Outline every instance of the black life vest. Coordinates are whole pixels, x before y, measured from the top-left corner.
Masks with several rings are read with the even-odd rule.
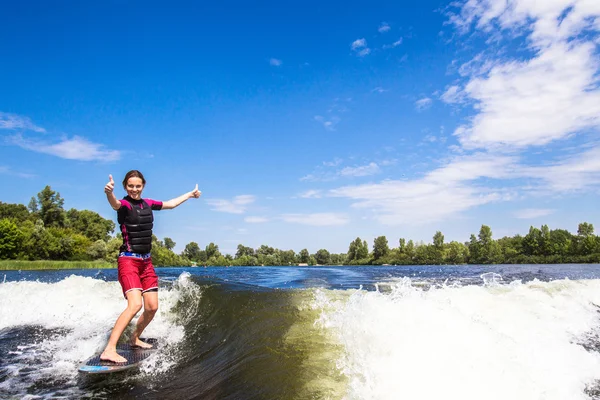
[[[120,249],[120,251],[139,253],[150,253],[152,246],[153,213],[150,205],[143,200],[135,200],[127,196],[123,198],[131,205],[131,209],[123,205],[120,210],[127,211],[118,213],[118,220],[123,238],[123,244]]]

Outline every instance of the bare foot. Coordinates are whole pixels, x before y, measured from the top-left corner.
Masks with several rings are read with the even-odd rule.
[[[153,348],[153,345],[148,343],[144,342],[138,338],[136,340],[131,342],[131,345],[145,349],[149,349]]]
[[[123,363],[127,362],[127,359],[123,357],[116,352],[116,350],[106,350],[101,354],[100,359],[103,361],[109,361],[117,363]]]

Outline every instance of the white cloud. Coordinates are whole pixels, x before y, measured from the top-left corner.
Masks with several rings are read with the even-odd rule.
[[[421,111],[426,109],[430,107],[432,103],[432,99],[427,97],[420,99],[415,102],[415,106],[418,111]]]
[[[251,195],[240,195],[235,197],[231,200],[221,199],[211,199],[207,200],[208,204],[213,207],[211,210],[221,212],[236,214],[242,214],[247,211],[247,206],[252,203],[256,200],[255,196]]]
[[[380,33],[384,33],[390,31],[391,28],[388,23],[384,22],[381,22],[383,23],[379,26],[378,30]]]
[[[26,178],[27,179],[36,177],[36,175],[14,171],[10,168],[6,166],[0,166],[0,174],[15,176],[22,178]]]
[[[426,174],[423,178],[411,180],[389,180],[372,184],[343,186],[329,191],[330,196],[347,198],[353,200],[352,207],[370,211],[380,223],[390,225],[411,224],[415,225],[445,220],[455,217],[466,211],[475,207],[498,201],[507,201],[524,194],[531,194],[547,196],[582,190],[600,186],[600,145],[578,154],[539,166],[530,166],[520,162],[520,158],[515,155],[497,154],[486,152],[455,156],[440,167]],[[510,184],[511,179],[515,182],[526,180],[528,185],[522,188]]]
[[[453,15],[450,19],[459,29],[466,30],[474,24],[476,28],[490,35],[509,32],[513,36],[525,35],[532,57],[527,60],[502,58],[495,53],[485,56],[480,54],[460,69],[468,80],[464,86],[445,93],[447,101],[455,99],[452,93],[462,93],[473,102],[477,113],[469,122],[456,129],[455,134],[465,148],[521,147],[544,144],[589,130],[600,128],[600,89],[598,85],[599,59],[595,39],[600,32],[600,1],[541,1],[519,0],[500,2],[469,0],[464,4],[459,15]]]
[[[355,167],[345,167],[338,173],[342,176],[347,177],[357,177],[368,176],[376,174],[380,172],[379,166],[376,163],[372,162],[367,165]]]
[[[357,50],[361,48],[363,48],[367,46],[367,43],[365,39],[363,38],[362,38],[354,41],[351,45],[351,49],[353,50]]]
[[[385,49],[389,49],[394,48],[402,44],[403,40],[403,38],[399,38],[398,40],[394,42],[390,45],[384,45],[383,48]]]
[[[281,215],[281,219],[285,222],[292,223],[315,226],[334,226],[347,224],[349,220],[347,216],[343,214],[333,213],[314,213],[312,214],[285,214]]]
[[[389,91],[388,89],[385,89],[381,87],[377,87],[373,89],[372,88],[371,92],[375,92],[382,93]]]
[[[363,57],[369,54],[370,54],[371,50],[367,46],[367,41],[363,38],[354,41],[351,45],[351,49],[356,52],[359,57]]]
[[[244,218],[244,221],[248,223],[261,223],[268,222],[269,220],[269,219],[265,217],[255,216],[249,216]]]
[[[317,114],[314,118],[314,119],[322,124],[327,130],[334,131],[336,126],[341,120],[340,118],[336,116],[332,116],[332,117],[328,119],[322,116],[318,115]]]
[[[505,190],[492,188],[476,184],[482,178],[508,179],[514,176],[515,159],[507,156],[494,156],[489,154],[479,153],[469,156],[457,157],[446,165],[431,172],[421,179],[410,181],[391,180],[373,184],[346,186],[331,190],[330,196],[348,198],[354,200],[353,207],[371,211],[380,223],[388,225],[411,224],[420,224],[447,219],[476,206],[510,198]]]
[[[424,142],[433,143],[437,141],[439,139],[434,135],[428,134],[430,135],[426,135],[423,139]]]
[[[278,67],[282,65],[282,61],[280,59],[272,58],[269,61],[270,65]]]
[[[332,162],[323,162],[323,166],[317,166],[312,173],[300,178],[301,181],[320,182],[333,181],[342,178],[348,178],[368,176],[377,174],[381,172],[380,165],[388,166],[393,165],[398,161],[393,159],[383,160],[379,164],[372,162],[366,165],[356,166],[349,166],[341,168],[332,168],[340,166],[342,160],[337,158]],[[311,197],[320,196],[320,192],[312,193],[312,190],[300,195],[302,197]]]
[[[321,192],[320,190],[309,190],[299,194],[299,197],[304,198],[320,198],[322,197]]]
[[[397,159],[384,159],[379,162],[379,164],[383,166],[388,166],[395,165],[399,162],[398,161]]]
[[[519,219],[533,219],[553,214],[556,210],[548,209],[522,209],[514,212],[514,216]]]
[[[53,155],[65,159],[85,161],[114,161],[120,159],[121,153],[116,150],[105,150],[104,145],[91,142],[84,138],[76,136],[70,139],[67,138],[57,143],[51,144],[38,140],[25,139],[19,134],[7,138],[7,143],[16,145],[25,149],[41,153]]]
[[[357,54],[359,57],[363,57],[371,53],[371,50],[368,48],[364,48],[357,52]]]
[[[300,181],[317,181],[318,179],[316,175],[314,174],[309,174],[300,178]]]
[[[343,160],[340,158],[335,157],[333,161],[328,162],[324,161],[323,164],[324,166],[328,167],[332,167],[337,166],[341,164]]]
[[[442,101],[449,103],[460,103],[464,102],[465,95],[460,86],[456,85],[451,85],[453,86],[448,87],[441,97]]]
[[[524,167],[520,168],[522,174],[527,177],[536,178],[544,181],[537,190],[541,190],[561,193],[565,192],[582,190],[600,184],[600,147],[595,147],[581,153],[548,165],[532,167]]]
[[[34,124],[29,118],[10,113],[0,112],[0,129],[11,130],[27,130],[36,132],[40,133],[44,133],[47,131],[45,129]]]

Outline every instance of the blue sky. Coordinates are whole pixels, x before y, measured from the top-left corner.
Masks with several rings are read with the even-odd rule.
[[[66,208],[89,209],[116,220],[102,190],[110,173],[118,183],[129,169],[140,169],[149,181],[143,196],[164,201],[192,189],[197,182],[203,194],[200,200],[191,200],[175,210],[157,213],[156,236],[174,238],[178,252],[190,241],[218,244],[222,251],[234,253],[238,243],[254,247],[266,244],[283,249],[343,252],[357,235],[371,243],[376,236],[385,235],[393,248],[401,237],[429,243],[438,229],[447,240],[465,241],[484,224],[491,226],[495,238],[527,232],[531,225],[576,231],[578,222],[588,221],[600,228],[598,201],[600,182],[600,1],[471,0],[460,2],[305,2],[294,4],[265,1],[253,5],[232,1],[215,4],[114,1],[93,3],[68,1],[51,4],[24,1],[3,4],[0,26],[0,201],[25,204],[47,184],[63,196]]]

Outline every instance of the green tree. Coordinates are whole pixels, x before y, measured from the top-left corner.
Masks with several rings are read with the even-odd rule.
[[[250,256],[250,257],[254,256],[254,249],[251,247],[247,247],[241,244],[240,243],[237,247],[237,251],[235,257],[236,258],[240,258],[244,256]]]
[[[347,254],[347,258],[348,262],[351,262],[357,259],[357,250],[358,246],[357,245],[357,241],[361,246],[362,244],[361,239],[357,237],[357,238],[350,243]]]
[[[523,253],[526,255],[540,255],[542,252],[542,245],[541,247],[542,239],[542,234],[540,230],[536,227],[530,226],[529,232],[523,239]]]
[[[190,265],[183,258],[177,255],[170,250],[163,246],[153,246],[151,251],[153,264],[158,267],[173,266],[179,266]]]
[[[222,255],[221,254],[219,250],[218,246],[211,242],[205,247],[206,256],[208,259],[213,258],[217,258]]]
[[[369,248],[367,243],[366,240],[362,240],[362,245],[357,248],[357,259],[360,260],[367,260],[369,256]]]
[[[411,260],[414,258],[415,254],[415,246],[413,240],[409,240],[407,244],[404,252],[409,260]]]
[[[281,265],[281,261],[278,256],[278,254],[264,254],[260,253],[262,254],[258,254],[258,263],[261,265],[270,266],[274,266]]]
[[[338,254],[332,253],[331,256],[331,265],[344,265],[345,263],[346,258],[346,254]]]
[[[593,224],[583,222],[578,225],[577,238],[577,255],[588,255],[592,254],[596,251],[597,243],[597,239],[594,234],[594,229]]]
[[[49,259],[54,260],[69,260],[75,254],[76,242],[72,234],[64,228],[54,227],[49,227],[46,231],[51,236],[47,248],[49,255]]]
[[[435,251],[434,263],[437,264],[442,264],[444,260],[444,236],[440,231],[436,231],[436,232],[433,237],[433,247]]]
[[[191,242],[186,245],[182,255],[192,261],[198,262],[202,261],[200,259],[200,249],[198,243],[194,242]]]
[[[295,250],[287,250],[285,251],[280,251],[279,253],[279,257],[282,265],[289,265],[293,263],[295,263],[296,255],[294,251]]]
[[[122,238],[120,233],[115,237],[108,240],[106,247],[106,254],[104,258],[107,261],[112,262],[116,262],[122,243]]]
[[[49,259],[49,249],[52,243],[52,238],[45,227],[43,221],[40,219],[29,227],[28,232],[23,251],[26,256],[24,257],[30,260]]]
[[[256,251],[256,255],[265,255],[263,256],[270,255],[274,255],[275,253],[275,249],[272,247],[265,245],[261,245]]]
[[[92,260],[103,259],[107,256],[107,242],[100,240],[96,240],[86,249],[86,253]]]
[[[165,247],[169,250],[173,250],[176,244],[171,238],[167,237],[164,238],[164,243]]]
[[[474,234],[470,234],[470,239],[468,244],[468,248],[470,256],[469,262],[472,263],[479,263],[481,262],[480,249],[481,246],[476,237]]]
[[[578,253],[581,255],[588,255],[592,254],[597,251],[597,237],[593,235],[588,235],[590,236],[585,236],[580,238],[579,243],[579,249]]]
[[[383,258],[388,254],[390,250],[389,249],[388,242],[386,236],[380,236],[374,239],[373,252],[373,256],[374,260],[379,260]]]
[[[4,218],[0,220],[0,259],[14,259],[20,251],[23,244],[24,236],[13,219]]]
[[[37,194],[37,202],[39,209],[39,215],[44,224],[45,227],[64,227],[66,222],[65,213],[63,208],[64,200],[58,192],[52,190],[50,186],[46,186],[42,191]]]
[[[468,255],[468,248],[462,243],[455,241],[453,241],[448,244],[448,248],[446,258],[446,262],[453,264],[462,264],[466,262]]]
[[[398,250],[400,254],[405,254],[406,250],[406,239],[402,238],[400,238],[399,241],[399,245]]]
[[[92,260],[87,250],[93,245],[93,242],[87,237],[81,234],[77,233],[68,232],[68,239],[71,245],[70,250],[70,254],[68,257],[69,260],[78,261],[87,261]]]
[[[322,265],[326,265],[330,264],[331,260],[331,255],[328,250],[324,249],[319,249],[315,255],[315,259],[317,263],[318,264]]]
[[[307,249],[302,249],[299,254],[299,263],[310,263],[310,255]]]
[[[564,257],[570,254],[572,250],[573,240],[573,235],[569,232],[565,230],[561,229],[551,230],[549,234],[549,239],[547,245],[549,255],[556,255]]]
[[[30,213],[35,214],[36,214],[40,211],[39,210],[36,198],[35,197],[31,197],[27,207]]]
[[[482,225],[479,234],[479,239],[478,241],[480,245],[479,252],[479,262],[485,264],[496,263],[501,260],[501,253],[500,248],[497,242],[493,240],[492,236],[492,232],[490,227],[486,225]]]
[[[583,222],[578,225],[578,229],[577,234],[579,236],[585,237],[590,236],[594,234],[594,229],[593,224],[587,223],[588,222]]]
[[[517,235],[513,237],[504,237],[498,240],[498,244],[500,248],[502,255],[502,263],[512,263],[516,261],[522,253],[523,245],[522,247],[523,240],[523,236]]]
[[[416,247],[415,251],[415,255],[414,259],[417,264],[426,265],[435,265],[438,261],[437,253],[436,248],[432,245],[427,244],[423,244]]]
[[[73,208],[66,212],[67,226],[76,232],[88,237],[92,241],[102,240],[104,241],[108,241],[116,226],[113,221],[105,219],[96,212],[85,210],[80,211]]]
[[[254,266],[258,265],[258,261],[256,257],[247,255],[243,255],[238,258],[236,258],[235,263],[235,265],[242,266]]]
[[[369,255],[369,249],[366,240],[361,240],[358,236],[354,241],[350,243],[349,248],[347,253],[347,257],[348,263],[357,263],[361,260],[366,263]]]
[[[30,215],[29,211],[27,209],[24,205],[20,204],[16,204],[4,203],[0,201],[0,219],[14,219],[16,223],[22,222],[28,220]]]
[[[433,244],[436,249],[441,251],[442,249],[443,251],[444,243],[444,235],[439,231],[437,231],[433,237]]]

